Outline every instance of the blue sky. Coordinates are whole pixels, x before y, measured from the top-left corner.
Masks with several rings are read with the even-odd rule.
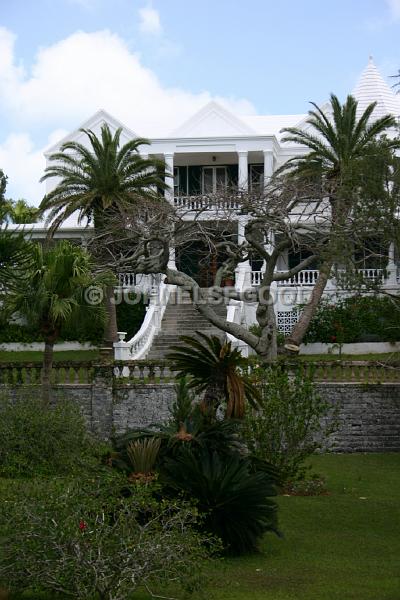
[[[400,0],[337,0],[331,3],[313,0],[248,0],[244,3],[233,0],[152,0],[22,0],[0,0],[0,165],[9,175],[9,195],[26,197],[37,204],[43,191],[37,182],[43,168],[43,149],[77,126],[99,108],[105,108],[143,136],[165,135],[211,98],[216,98],[237,113],[281,114],[306,112],[309,101],[323,102],[332,90],[342,97],[352,89],[371,53],[384,76],[394,74],[400,66]]]

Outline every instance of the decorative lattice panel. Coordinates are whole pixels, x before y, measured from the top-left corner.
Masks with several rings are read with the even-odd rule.
[[[277,325],[278,331],[286,335],[290,334],[295,324],[297,323],[299,315],[297,310],[293,310],[289,311],[277,311]]]

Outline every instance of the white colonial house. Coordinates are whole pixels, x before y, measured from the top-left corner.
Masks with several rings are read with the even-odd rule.
[[[281,143],[281,129],[289,126],[306,127],[306,114],[237,116],[215,102],[210,102],[167,137],[152,139],[147,151],[152,155],[164,159],[169,171],[174,174],[174,183],[165,193],[170,203],[189,212],[200,205],[203,198],[224,188],[233,182],[243,189],[259,184],[290,158],[308,151],[302,147]],[[162,333],[168,310],[168,300],[171,296],[170,286],[164,284],[161,277],[141,276],[130,273],[120,275],[120,286],[127,288],[137,287],[151,289],[151,300],[142,328],[132,340],[125,341],[122,333],[120,342],[116,344],[116,357],[124,359],[146,358],[151,355],[152,346]],[[280,330],[288,334],[297,316],[296,305],[305,302],[318,276],[318,271],[311,268],[300,272],[290,279],[275,283],[277,321]],[[353,93],[358,102],[359,110],[363,111],[371,102],[378,102],[373,115],[377,117],[390,113],[400,117],[400,97],[395,95],[370,58]],[[85,137],[80,130],[83,126],[98,132],[105,121],[111,129],[122,128],[122,142],[134,138],[136,134],[105,111],[100,110],[76,130],[47,151],[46,157],[58,150],[61,144],[69,139],[85,143]],[[362,275],[366,278],[381,278],[385,287],[398,290],[398,266],[394,248],[391,248],[389,260],[384,269],[365,263]],[[235,286],[239,291],[259,285],[263,264],[242,263],[236,273]],[[250,325],[255,321],[255,305],[231,301],[226,313],[229,320]],[[84,238],[88,231],[78,227],[62,227],[56,236]],[[299,257],[286,251],[280,258],[278,269],[283,271],[295,264]],[[207,286],[208,274],[200,271],[192,259],[189,273],[197,278],[201,285]],[[237,234],[239,240],[243,235],[243,221],[237,216]],[[171,256],[171,265],[179,261],[178,268],[185,269],[181,256]],[[333,279],[327,286],[326,294],[335,295],[336,289]],[[39,225],[33,227],[34,236],[41,237],[44,232]],[[55,185],[55,181],[48,181],[47,192]],[[330,104],[326,103],[322,109],[329,110]],[[212,220],[212,206],[210,206],[210,220]]]

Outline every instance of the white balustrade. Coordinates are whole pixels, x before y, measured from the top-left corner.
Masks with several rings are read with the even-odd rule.
[[[114,354],[116,360],[134,360],[145,359],[150,349],[154,338],[161,328],[161,323],[169,298],[171,286],[167,285],[162,280],[157,287],[153,287],[149,306],[146,312],[145,318],[139,330],[132,339],[126,342],[124,332],[119,332],[120,341],[114,344]]]
[[[314,286],[318,278],[319,274],[319,270],[302,270],[297,273],[290,278],[277,281],[277,286],[293,287],[300,286]],[[285,272],[277,271],[277,274]]]
[[[201,195],[194,195],[192,196],[178,196],[174,197],[174,206],[177,208],[192,211],[209,211],[221,209],[222,210],[240,210],[240,202],[235,198],[231,198]]]
[[[374,268],[366,268],[362,269],[357,269],[357,273],[362,276],[363,279],[369,280],[378,281],[382,280],[385,276],[385,271],[384,269]]]

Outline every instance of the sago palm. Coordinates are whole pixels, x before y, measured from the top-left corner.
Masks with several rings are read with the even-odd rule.
[[[202,405],[208,413],[212,414],[220,402],[226,402],[226,417],[242,418],[245,410],[245,398],[254,405],[257,403],[257,392],[248,379],[245,373],[246,362],[238,350],[232,348],[231,342],[222,341],[218,336],[210,336],[197,332],[198,338],[189,336],[181,336],[184,346],[172,346],[172,352],[166,357],[171,361],[173,370],[177,371],[179,377],[189,376],[189,386],[199,393],[204,393]]]
[[[42,379],[45,400],[49,400],[49,390],[53,357],[54,344],[59,338],[62,326],[80,319],[90,319],[104,322],[105,314],[103,305],[91,305],[86,301],[85,292],[89,286],[97,286],[102,289],[111,282],[110,275],[105,274],[93,276],[93,265],[89,254],[81,248],[66,241],[62,241],[52,248],[44,250],[41,244],[32,244],[32,255],[22,283],[18,288],[12,288],[6,297],[6,308],[10,314],[17,314],[23,318],[43,336],[45,344]]]
[[[144,199],[154,201],[161,200],[158,190],[165,190],[165,163],[154,158],[145,158],[139,154],[140,147],[148,145],[149,141],[143,138],[136,138],[121,145],[121,128],[112,133],[108,125],[103,124],[99,138],[92,130],[84,129],[80,130],[87,136],[89,143],[88,147],[81,143],[72,141],[64,143],[59,151],[49,157],[50,164],[46,169],[41,181],[56,178],[59,182],[54,189],[45,196],[40,206],[40,210],[47,213],[47,223],[50,223],[50,232],[54,232],[71,214],[77,213],[79,222],[86,218],[93,223],[95,230],[107,227],[107,213],[124,215],[131,205]],[[108,303],[109,321],[105,338],[107,342],[116,341],[116,324],[115,307],[112,301],[114,289],[108,289]]]
[[[348,96],[343,105],[333,93],[330,98],[331,112],[324,112],[317,104],[312,103],[314,110],[310,111],[306,123],[308,127],[304,129],[294,127],[282,129],[285,134],[281,141],[299,144],[311,150],[306,155],[290,159],[279,169],[278,173],[301,179],[320,181],[327,192],[331,208],[332,222],[331,245],[335,243],[335,228],[339,231],[353,207],[353,201],[357,196],[364,160],[371,152],[371,147],[390,129],[396,126],[395,116],[388,115],[373,120],[373,112],[377,102],[370,104],[358,119],[357,114],[358,103],[354,97]],[[328,281],[333,263],[333,253],[328,246],[326,250],[326,258],[321,264],[319,277],[314,287],[309,301],[303,311],[288,340],[288,347],[299,347]],[[386,148],[391,152],[400,147],[399,139],[385,139]],[[369,177],[365,169],[364,176]]]

